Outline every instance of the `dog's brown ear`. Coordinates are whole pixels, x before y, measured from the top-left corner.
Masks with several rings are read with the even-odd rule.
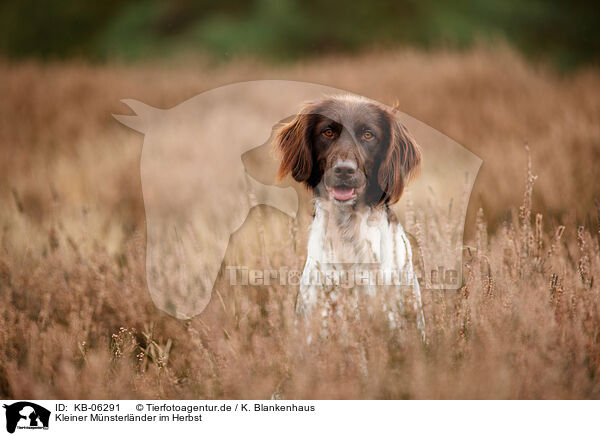
[[[289,172],[295,180],[299,182],[305,182],[309,179],[312,169],[312,155],[310,141],[310,121],[311,115],[306,108],[302,112],[295,117],[291,122],[281,127],[276,136],[275,146],[281,152],[281,160],[278,172],[278,180],[283,179]]]
[[[401,124],[394,114],[390,114],[390,145],[383,162],[380,167],[378,174],[378,181],[385,194],[384,200],[390,204],[396,203],[400,198],[406,185],[417,176],[420,169],[422,157],[421,149],[404,125]]]

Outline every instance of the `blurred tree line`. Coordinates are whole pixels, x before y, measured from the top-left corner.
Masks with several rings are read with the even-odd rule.
[[[592,63],[597,64],[600,58],[600,6],[598,2],[582,0],[375,0],[354,3],[342,0],[173,0],[169,1],[147,0],[0,0],[0,55],[11,58],[36,57],[45,59],[81,57],[99,61],[114,58],[128,60],[166,56],[185,51],[209,52],[219,58],[228,58],[242,53],[272,60],[288,60],[332,52],[349,52],[373,45],[384,46],[407,44],[428,48],[441,45],[460,48],[467,47],[475,41],[501,39],[509,42],[531,57],[549,59],[564,69]]]

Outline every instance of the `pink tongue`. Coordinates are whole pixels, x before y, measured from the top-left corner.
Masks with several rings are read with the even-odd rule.
[[[353,189],[351,188],[332,188],[332,192],[335,199],[343,201],[347,200],[351,198],[353,194]]]

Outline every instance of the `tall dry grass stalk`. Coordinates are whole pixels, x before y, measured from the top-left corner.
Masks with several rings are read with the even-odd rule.
[[[0,151],[0,243],[0,398],[319,398],[598,398],[600,394],[600,255],[598,222],[587,218],[600,185],[593,175],[599,158],[600,80],[597,71],[585,71],[567,79],[533,68],[505,50],[492,55],[478,50],[464,54],[403,52],[366,55],[356,59],[323,59],[281,70],[243,62],[211,71],[182,65],[170,71],[163,66],[111,66],[11,64],[0,65]],[[169,106],[217,84],[266,76],[318,81],[380,99],[398,98],[404,111],[431,124],[477,152],[485,162],[472,203],[471,233],[465,243],[463,285],[459,291],[424,293],[427,344],[409,321],[400,332],[390,330],[385,318],[375,313],[358,321],[337,319],[328,338],[306,343],[307,331],[294,327],[294,288],[276,284],[258,287],[229,286],[223,272],[206,312],[190,321],[178,321],[155,309],[145,287],[145,237],[138,164],[141,138],[117,125],[108,114],[122,111],[117,100],[132,96],[159,106]],[[283,231],[288,237],[273,250],[259,250],[264,265],[301,266],[305,223],[289,221]],[[233,235],[254,248],[269,245],[269,209],[254,209],[249,219],[263,231],[257,236]],[[522,143],[531,143],[531,163],[528,167]],[[228,253],[241,264],[247,259],[243,251]],[[523,207],[499,221],[518,202]],[[434,252],[436,247],[423,247],[423,253]]]

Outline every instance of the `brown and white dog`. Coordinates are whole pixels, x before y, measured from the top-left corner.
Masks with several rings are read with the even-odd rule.
[[[406,185],[418,172],[421,162],[421,150],[391,109],[374,101],[354,96],[337,96],[305,104],[298,115],[289,123],[281,127],[276,136],[276,145],[281,155],[279,179],[289,174],[313,191],[315,212],[310,231],[306,263],[302,276],[297,306],[298,313],[308,315],[317,305],[325,318],[340,310],[341,304],[336,304],[342,291],[335,281],[339,276],[324,277],[333,270],[350,270],[355,273],[366,268],[371,272],[375,264],[380,279],[387,277],[384,307],[392,323],[402,310],[407,292],[413,301],[419,329],[424,336],[424,322],[419,284],[413,273],[411,246],[402,227],[389,207],[400,199]],[[381,282],[374,284],[371,276],[360,271],[363,281],[357,283],[356,276],[350,294],[361,288],[369,295],[377,295]]]

